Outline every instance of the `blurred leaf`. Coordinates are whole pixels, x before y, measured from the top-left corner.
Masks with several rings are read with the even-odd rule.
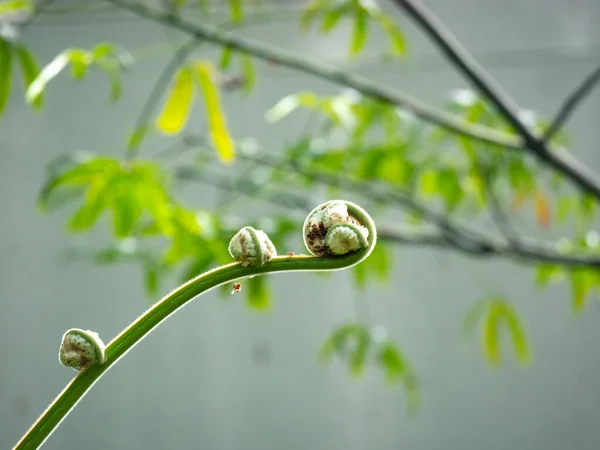
[[[115,55],[117,52],[117,47],[114,43],[108,42],[104,42],[96,45],[92,51],[91,55],[94,60],[105,58]]]
[[[8,103],[10,94],[12,74],[12,48],[11,44],[0,37],[0,115],[2,115]]]
[[[508,301],[502,298],[492,297],[477,302],[471,307],[466,316],[463,323],[463,335],[468,336],[473,334],[479,322],[482,324],[481,335],[484,354],[490,365],[495,366],[499,365],[501,360],[500,349],[500,335],[501,327],[506,327],[510,335],[517,358],[522,363],[528,363],[531,357],[531,354],[525,330],[518,316],[517,312]]]
[[[161,112],[156,120],[156,126],[162,133],[171,135],[179,133],[184,127],[188,119],[194,98],[194,88],[192,74],[187,68],[177,70],[174,79],[166,101]]]
[[[392,55],[401,56],[406,55],[407,49],[406,40],[401,30],[396,25],[390,17],[383,14],[378,14],[376,17],[377,22],[386,33],[390,41]]]
[[[315,93],[308,91],[304,91],[284,97],[265,113],[265,117],[268,122],[273,123],[282,119],[299,107],[303,106],[311,108],[315,108],[321,102]]]
[[[48,83],[62,71],[68,64],[70,60],[70,56],[66,51],[58,55],[47,65],[41,70],[36,78],[31,83],[26,92],[26,101],[30,104],[40,101],[39,99]]]
[[[509,164],[508,173],[510,182],[512,187],[518,194],[526,196],[534,193],[536,183],[535,182],[535,175],[527,169],[522,158],[512,158]]]
[[[230,14],[232,22],[238,24],[243,22],[243,17],[242,0],[227,0],[228,5],[230,10]]]
[[[121,96],[122,92],[121,79],[121,74],[119,69],[117,65],[112,61],[97,60],[97,63],[106,73],[109,79],[110,85],[110,93],[109,98],[111,102],[118,100]]]
[[[94,226],[102,213],[108,208],[108,200],[106,195],[109,191],[111,178],[105,178],[96,181],[90,186],[86,192],[84,204],[78,209],[68,222],[69,229],[73,231],[80,231],[88,229]]]
[[[242,72],[244,76],[245,84],[244,88],[247,93],[251,92],[254,87],[256,83],[256,73],[252,57],[248,54],[245,53],[241,55]]]
[[[353,270],[354,280],[357,288],[362,290],[366,285],[367,277],[372,276],[376,277],[381,282],[387,282],[390,280],[391,266],[391,259],[388,246],[383,243],[378,243],[366,260],[352,268]]]
[[[354,56],[359,54],[364,47],[367,38],[368,28],[368,17],[367,12],[363,9],[359,7],[354,14],[354,23],[351,44],[350,50],[350,54]]]
[[[4,0],[0,2],[0,18],[5,15],[8,15],[16,13],[20,13],[24,12],[29,13],[33,12],[34,6],[32,0]]]
[[[476,330],[477,324],[486,312],[490,304],[490,300],[485,300],[475,302],[471,307],[467,313],[463,321],[462,328],[462,332],[465,337],[468,337],[474,334]]]
[[[542,228],[547,228],[550,226],[551,214],[549,202],[545,194],[541,189],[536,192],[535,203],[535,214],[538,225]]]
[[[406,365],[404,360],[397,347],[390,342],[386,342],[381,347],[379,353],[379,360],[385,375],[388,382],[395,382],[400,380],[404,377],[406,369]]]
[[[348,5],[345,3],[336,6],[329,10],[324,14],[321,26],[321,32],[326,33],[330,32],[337,24],[343,15],[349,11]]]
[[[207,61],[201,61],[194,65],[198,76],[198,80],[204,96],[205,108],[209,124],[210,135],[222,163],[227,164],[231,164],[235,158],[235,150],[234,143],[229,133],[225,117],[221,106],[219,92],[214,81],[215,76],[215,72],[211,63]]]
[[[336,354],[342,357],[346,356],[348,352],[348,347],[354,342],[362,340],[369,340],[370,336],[369,332],[363,325],[355,323],[350,323],[338,327],[333,331],[323,344],[319,353],[319,357],[321,361],[326,362],[330,360]]]
[[[231,64],[233,55],[233,48],[229,46],[224,46],[223,48],[222,46],[221,56],[219,60],[218,66],[221,70],[225,70],[229,68]]]
[[[125,237],[131,235],[144,214],[156,222],[158,229],[166,235],[170,222],[173,208],[166,191],[166,178],[160,167],[150,162],[138,160],[126,166],[113,158],[98,156],[79,160],[57,173],[53,173],[45,184],[39,197],[40,208],[45,209],[48,201],[58,188],[83,187],[83,202],[69,221],[69,228],[74,231],[80,231],[93,227],[104,211],[110,210],[112,214],[114,236]]]
[[[582,215],[585,219],[590,220],[594,218],[596,206],[596,200],[594,196],[590,194],[586,193],[580,197],[581,207],[580,205]]]
[[[564,223],[571,213],[573,209],[573,204],[572,200],[568,197],[561,197],[558,202],[557,209],[557,219],[559,223]]]
[[[250,308],[264,311],[270,309],[271,302],[270,293],[267,285],[265,276],[256,276],[252,278],[246,279],[242,282],[242,288],[247,294],[247,301]]]
[[[419,180],[420,191],[424,197],[430,197],[434,195],[439,192],[438,181],[438,173],[432,170],[425,170],[422,174]]]
[[[524,329],[518,317],[517,313],[508,302],[502,302],[502,315],[510,333],[517,358],[522,363],[528,363],[531,358],[531,354],[526,334]]]
[[[582,312],[589,294],[593,287],[598,284],[598,274],[594,272],[594,269],[582,268],[572,268],[570,272],[571,289],[573,298],[572,301],[573,310],[576,312]]]
[[[361,334],[356,340],[354,351],[350,353],[350,357],[349,361],[351,373],[353,376],[358,377],[362,376],[365,370],[367,358],[368,351],[371,344],[370,336],[363,338]]]
[[[300,20],[300,28],[303,30],[307,30],[312,24],[317,15],[324,10],[329,4],[331,0],[313,0],[302,13]]]
[[[25,87],[27,90],[39,74],[39,68],[34,57],[25,46],[21,45],[16,47]],[[41,108],[43,101],[43,97],[41,94],[33,101],[32,106],[36,109]]]
[[[541,264],[537,266],[536,273],[535,283],[537,287],[546,287],[549,283],[558,281],[564,277],[564,269],[559,266],[550,265],[546,264]]]
[[[439,172],[437,181],[439,192],[445,199],[448,211],[453,211],[460,203],[464,199],[465,193],[461,185],[456,171],[449,169]]]
[[[156,295],[158,291],[159,285],[159,278],[158,271],[157,267],[153,266],[147,266],[144,271],[144,285],[147,295],[152,296]]]
[[[499,316],[499,307],[494,303],[492,303],[484,323],[483,331],[484,341],[484,348],[485,354],[489,362],[492,366],[496,366],[500,363],[499,340],[499,332],[498,328]]]
[[[72,71],[71,72],[74,79],[80,80],[84,78],[87,73],[89,67],[93,61],[93,57],[89,52],[79,49],[74,49],[67,52]]]

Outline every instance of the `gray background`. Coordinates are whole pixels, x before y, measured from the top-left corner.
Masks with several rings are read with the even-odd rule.
[[[593,449],[599,447],[600,375],[598,304],[594,300],[580,318],[570,313],[568,286],[560,284],[541,294],[533,290],[530,270],[506,262],[483,262],[429,249],[397,248],[394,263],[394,276],[387,285],[374,287],[366,294],[353,292],[349,276],[342,272],[325,279],[303,274],[273,276],[275,305],[269,314],[250,313],[240,300],[222,302],[211,292],[163,324],[101,380],[47,442],[46,449],[165,449],[170,448],[239,449],[508,449]],[[48,160],[59,153],[80,149],[121,154],[125,137],[168,54],[139,63],[125,78],[125,96],[116,106],[107,106],[107,83],[102,73],[77,84],[64,75],[51,83],[42,115],[27,109],[17,89],[0,127],[0,448],[10,448],[74,374],[57,363],[59,338],[69,326],[95,329],[108,341],[148,306],[137,269],[124,266],[97,269],[86,263],[65,264],[61,256],[72,238],[64,234],[62,214],[44,217],[36,211],[35,200]],[[600,2],[577,0],[431,0],[426,2],[523,105],[551,115],[562,98],[600,60]],[[466,86],[416,28],[405,25],[413,53],[407,63],[383,64],[377,56],[384,43],[373,35],[369,54],[351,65],[346,59],[346,33],[342,30],[324,41],[315,34],[301,35],[287,22],[251,28],[247,35],[366,75],[438,104],[450,89]],[[416,366],[422,388],[422,409],[414,415],[407,414],[401,389],[389,389],[375,370],[358,383],[348,378],[342,367],[322,368],[314,360],[319,345],[333,326],[355,317],[352,301],[359,298],[368,304],[373,322],[387,326]],[[490,293],[502,293],[515,301],[527,324],[534,352],[533,364],[524,370],[510,360],[497,372],[486,366],[476,342],[465,343],[460,336],[461,321],[470,304]],[[89,48],[102,39],[118,42],[131,51],[165,39],[159,26],[113,12],[41,20],[27,30],[25,40],[44,63],[68,46]],[[282,143],[299,127],[293,118],[269,127],[262,113],[284,95],[309,88],[323,94],[336,92],[330,84],[283,69],[261,65],[258,89],[249,99],[229,95],[226,100],[230,125],[236,137],[255,135],[268,146]],[[597,167],[599,95],[588,99],[568,126],[575,138],[574,151],[589,164]],[[200,205],[211,205],[215,199],[212,191],[199,188],[194,194]],[[163,148],[168,141],[155,138],[144,151]],[[271,357],[264,361],[255,354],[266,347]],[[215,56],[206,50],[198,56]]]

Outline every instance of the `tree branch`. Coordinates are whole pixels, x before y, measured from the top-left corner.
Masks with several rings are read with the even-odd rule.
[[[541,161],[563,174],[582,189],[592,194],[596,199],[600,201],[600,184],[598,175],[587,168],[565,150],[551,148],[518,118],[518,108],[460,43],[430,11],[418,0],[393,0],[403,9],[421,26],[447,57],[496,108],[505,118],[520,134],[526,148]]]
[[[378,225],[378,236],[385,241],[415,246],[424,245],[458,251],[474,257],[503,257],[529,263],[547,263],[570,267],[589,267],[600,268],[600,256],[584,254],[566,254],[558,249],[558,245],[520,237],[516,239],[504,239],[476,229],[456,221],[445,215],[429,208],[416,200],[395,192],[379,191],[372,185],[349,180],[336,174],[323,173],[302,168],[299,164],[290,163],[291,167],[300,175],[323,184],[340,186],[377,203],[388,204],[392,203],[420,213],[436,227],[418,228],[397,224]],[[196,167],[183,166],[175,170],[178,179],[201,181],[222,189],[235,190],[239,195],[254,197],[257,191],[245,189],[222,178],[199,173]],[[289,191],[278,189],[278,194],[263,200],[286,209],[307,210],[305,197]],[[280,167],[280,162],[262,154],[249,154],[239,153],[240,158],[270,167]],[[188,136],[184,142],[188,145],[193,145],[194,138]],[[203,145],[204,140],[200,139],[196,145]]]
[[[476,140],[512,149],[523,149],[523,144],[518,137],[464,120],[451,114],[447,114],[404,93],[380,86],[363,77],[334,69],[330,67],[316,62],[312,59],[300,57],[249,39],[236,37],[229,32],[222,31],[206,24],[196,23],[153,7],[129,0],[107,0],[137,15],[174,28],[203,40],[223,46],[228,46],[238,51],[247,53],[266,61],[275,61],[280,65],[319,77],[340,85],[355,89],[365,95],[387,103],[397,105],[411,111],[421,119],[459,134],[467,136]]]
[[[585,99],[600,80],[600,64],[584,79],[566,99],[560,109],[555,116],[550,125],[544,134],[543,140],[548,143],[568,119],[578,105]]]

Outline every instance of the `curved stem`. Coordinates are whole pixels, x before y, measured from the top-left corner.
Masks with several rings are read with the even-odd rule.
[[[349,212],[359,219],[369,229],[368,248],[339,257],[327,257],[323,258],[303,255],[275,257],[268,263],[260,267],[253,266],[243,267],[238,262],[219,267],[190,280],[167,295],[133,322],[107,345],[105,352],[106,360],[102,365],[91,366],[78,374],[56,398],[16,445],[13,450],[36,449],[40,447],[95,383],[122,357],[162,322],[197,296],[219,286],[242,278],[273,273],[301,271],[334,271],[351,267],[366,259],[376,245],[376,230],[372,219],[361,209],[347,202]]]

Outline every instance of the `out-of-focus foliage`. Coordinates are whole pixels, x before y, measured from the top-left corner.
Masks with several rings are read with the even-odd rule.
[[[463,330],[466,335],[473,335],[479,326],[479,333],[481,337],[483,353],[491,365],[496,366],[501,363],[501,346],[502,330],[508,332],[516,356],[519,362],[528,363],[532,357],[524,327],[520,320],[517,312],[507,300],[502,298],[491,298],[475,303],[468,312],[463,323]]]
[[[407,404],[410,409],[417,408],[419,401],[419,390],[415,374],[411,365],[396,343],[390,338],[388,332],[381,327],[369,328],[360,323],[348,323],[338,327],[327,337],[319,353],[320,362],[329,363],[335,358],[341,360],[347,367],[352,376],[361,377],[364,373],[368,364],[373,362],[381,371],[389,384],[400,384],[404,387],[407,398]]]
[[[98,67],[108,75],[111,87],[110,94],[110,101],[117,101],[121,95],[121,72],[132,62],[131,55],[112,43],[100,43],[91,51],[78,48],[71,48],[62,52],[43,68],[31,82],[28,87],[26,94],[27,103],[36,103],[46,88],[47,84],[64,70],[70,64],[72,77],[77,80],[82,80],[92,67]]]
[[[250,96],[260,74],[251,55],[223,45],[215,61],[190,56],[200,42],[190,42],[178,50],[153,89],[126,144],[123,158],[101,154],[69,154],[52,162],[38,202],[43,211],[72,207],[67,222],[68,231],[80,234],[105,225],[112,238],[102,246],[74,248],[69,255],[102,264],[134,263],[140,268],[146,293],[152,299],[176,281],[184,281],[213,267],[232,262],[226,245],[241,226],[251,225],[266,231],[279,249],[291,249],[299,235],[304,215],[314,206],[311,199],[326,195],[332,198],[350,193],[365,200],[377,220],[399,212],[398,228],[408,224],[418,231],[422,225],[434,226],[444,237],[449,233],[447,224],[422,214],[425,209],[449,220],[482,225],[482,232],[504,242],[507,228],[530,227],[540,235],[558,231],[564,239],[556,246],[557,252],[600,255],[600,238],[591,230],[596,214],[596,200],[576,191],[527,152],[508,150],[425,123],[406,110],[347,89],[322,95],[311,91],[290,92],[263,114],[271,125],[288,119],[304,131],[296,139],[291,136],[281,148],[264,149],[250,138],[236,139],[229,128],[221,97],[241,89]],[[112,101],[121,96],[121,75],[136,59],[116,44],[102,42],[91,50],[67,48],[40,70],[33,53],[18,41],[0,36],[0,114],[5,111],[12,90],[14,69],[18,65],[27,102],[39,109],[49,82],[70,66],[72,79],[82,80],[92,68],[99,68],[109,76]],[[377,330],[354,322],[334,330],[322,347],[322,359],[341,358],[355,376],[363,373],[368,363],[377,366],[389,381],[403,384],[411,405],[417,400],[416,375],[397,344]],[[352,23],[348,55],[358,57],[367,47],[370,31],[375,25],[389,38],[391,56],[407,55],[407,42],[399,25],[372,0],[314,0],[296,17],[305,33],[315,24],[325,36],[345,21]],[[531,353],[523,324],[508,299],[492,298],[477,302],[465,317],[464,330],[471,334],[479,329],[484,355],[493,367],[501,362],[503,331],[507,333],[519,362],[528,362]],[[540,288],[562,280],[571,286],[573,309],[579,312],[600,288],[600,276],[595,268],[539,264],[533,280]],[[486,101],[471,91],[462,89],[452,93],[440,108],[473,126],[483,125],[510,135],[515,132]],[[393,273],[393,244],[382,239],[367,260],[351,269],[356,289],[365,290],[374,282],[385,283]],[[219,293],[231,299],[243,298],[247,306],[256,311],[268,310],[275,299],[267,276],[240,280],[241,293],[232,295],[233,286],[224,286]],[[142,153],[142,145],[152,131],[158,131],[195,156],[192,161],[171,164],[168,150],[158,159]],[[199,181],[213,185],[229,194],[217,207],[208,207],[200,192],[192,206],[180,200],[180,187]],[[212,1],[174,0],[163,2],[171,20],[194,9],[200,20],[213,20]],[[247,0],[227,0],[225,16],[232,28],[247,23],[259,6]],[[252,201],[259,206],[270,202],[277,212],[267,219],[260,213],[241,220],[235,205],[248,206]],[[203,135],[191,135],[188,129],[199,126],[191,112],[199,94],[204,107]],[[0,16],[31,7],[31,1],[7,0],[0,2]],[[522,120],[541,133],[549,124],[532,111],[523,111]],[[563,133],[556,133],[552,142],[560,147],[570,144]],[[297,122],[308,111],[311,128]],[[490,232],[490,218],[499,232]]]
[[[319,17],[321,20],[320,31],[323,35],[331,32],[345,19],[352,20],[352,33],[350,41],[349,54],[356,57],[365,47],[368,36],[369,26],[372,21],[379,26],[388,37],[390,44],[390,53],[394,56],[403,56],[406,52],[406,40],[401,30],[394,22],[389,15],[383,12],[374,0],[313,0],[304,11],[301,20],[301,28],[306,31]]]

